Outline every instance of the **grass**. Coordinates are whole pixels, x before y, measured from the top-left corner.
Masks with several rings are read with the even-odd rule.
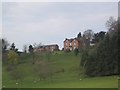
[[[113,76],[99,77],[90,78],[86,77],[85,79],[83,72],[82,74],[82,70],[80,66],[80,55],[76,56],[72,53],[74,52],[66,53],[59,51],[49,56],[49,62],[53,63],[52,64],[52,67],[53,71],[57,71],[63,69],[64,69],[64,72],[57,73],[53,74],[52,79],[49,78],[49,77],[45,80],[43,80],[39,81],[39,77],[36,75],[34,70],[33,69],[33,65],[31,63],[31,55],[21,56],[21,62],[18,66],[19,69],[22,73],[23,78],[17,82],[20,84],[16,84],[16,80],[13,80],[12,78],[6,70],[6,65],[3,66],[3,81],[2,86],[6,88],[40,88],[116,88],[118,87],[118,83],[117,76]],[[36,54],[36,59],[42,59],[47,60],[46,54],[43,54],[42,57],[38,54],[37,56]],[[83,80],[80,80],[81,79]],[[35,81],[37,82],[34,82]]]

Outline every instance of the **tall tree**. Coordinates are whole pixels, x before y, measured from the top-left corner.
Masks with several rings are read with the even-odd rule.
[[[78,33],[77,37],[79,40],[82,36],[81,37],[81,32],[79,32],[79,35]]]
[[[89,76],[100,76],[113,75],[117,74],[116,75],[118,74],[118,69],[120,73],[120,70],[118,66],[118,64],[120,53],[120,48],[118,46],[118,42],[120,39],[119,40],[120,36],[120,35],[117,24],[114,24],[117,22],[115,21],[116,22],[112,22],[110,23],[114,23],[110,25],[110,28],[114,28],[114,30],[112,30],[112,34],[109,30],[107,33],[103,39],[104,40],[99,41],[97,45],[91,48],[87,49],[87,52],[83,53],[81,60],[81,65],[84,66],[85,70],[85,74]],[[100,34],[100,37],[105,35],[102,34],[104,33]],[[109,22],[112,21],[111,19]]]
[[[93,39],[95,43],[98,43],[99,41],[104,39],[105,35],[106,32],[102,31],[99,32],[94,34],[94,39]]]
[[[19,69],[18,67],[19,61],[19,57],[17,53],[18,52],[16,52],[13,50],[9,50],[8,55],[8,61],[7,70],[10,70],[9,74],[11,75],[12,79],[16,80],[16,83],[18,83],[18,80],[21,79],[22,79],[22,73]]]
[[[48,77],[52,79],[52,72],[53,74],[51,64],[49,61],[42,60],[38,60],[35,62],[34,69],[34,70],[37,75],[37,77],[38,75],[40,80],[44,80],[48,78]]]
[[[27,53],[27,45],[24,45],[23,48],[24,53]]]
[[[85,31],[84,30],[83,37],[84,46],[87,48],[90,46],[90,42],[93,38],[94,36],[94,32],[90,29],[89,29]]]
[[[34,50],[32,45],[30,45],[29,48],[29,52],[32,53],[33,53],[33,49]]]
[[[86,39],[93,39],[94,33],[91,29],[87,29],[89,30],[84,31],[83,35],[84,35]]]
[[[117,24],[118,26],[118,21],[116,20],[114,19],[116,18],[110,17],[108,21],[106,23],[106,27],[107,27],[109,31],[116,30],[118,29],[118,27]],[[116,26],[117,26],[117,27],[116,28]]]
[[[34,49],[32,45],[29,46],[29,51],[32,56],[33,60],[32,61],[33,65],[35,62],[34,60],[35,56]]]
[[[13,64],[17,64],[18,62],[18,55],[15,51],[11,50],[8,52],[8,62],[13,65]]]
[[[3,52],[8,48],[9,44],[9,43],[6,39],[2,39],[2,50]]]
[[[74,50],[74,54],[77,56],[79,52],[79,51],[76,47]]]
[[[14,43],[12,43],[11,46],[10,50],[15,50],[15,46],[16,47]]]
[[[9,45],[9,43],[6,39],[2,38],[4,39],[1,39],[1,43],[2,49],[1,47],[2,51],[1,54],[2,52],[2,58],[3,64],[6,63],[7,63],[7,52],[8,54],[7,50]]]

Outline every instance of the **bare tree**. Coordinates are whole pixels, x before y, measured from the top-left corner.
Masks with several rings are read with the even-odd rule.
[[[84,35],[86,39],[93,39],[94,33],[91,29],[89,29],[83,32],[85,33],[82,35]]]
[[[52,73],[50,65],[50,63],[44,60],[38,60],[35,62],[34,71],[38,76],[40,79],[40,80],[44,80],[48,78],[48,77],[52,77]]]
[[[27,46],[28,45],[25,45],[23,46],[23,50],[26,54],[28,49]]]
[[[109,31],[115,30],[119,27],[116,27],[118,23],[117,20],[116,20],[112,17],[110,17],[108,21],[106,23],[106,27],[107,27]]]
[[[37,43],[34,43],[33,46],[34,48],[37,47]]]
[[[34,48],[38,48],[43,45],[42,44],[41,41],[39,44],[35,43],[33,45]]]
[[[83,38],[84,45],[85,47],[89,47],[90,46],[90,42],[93,38],[94,37],[94,33],[91,29],[87,29],[89,30],[84,31]]]

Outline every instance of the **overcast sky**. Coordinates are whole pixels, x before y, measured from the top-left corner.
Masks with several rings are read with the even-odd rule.
[[[116,2],[101,2],[103,3],[97,2],[84,2],[86,3],[78,2],[66,2],[68,3],[62,2],[50,2],[52,3],[44,2],[15,2],[17,3],[9,2],[4,2],[2,5],[2,11],[3,17],[2,15],[3,33],[3,37],[7,39],[10,43],[14,42],[18,49],[19,48],[21,50],[23,49],[23,45],[25,44],[29,45],[30,44],[36,43],[40,43],[40,42],[45,45],[48,44],[58,44],[60,48],[63,48],[63,42],[65,38],[72,38],[76,37],[79,32],[83,32],[88,29],[92,29],[95,32],[103,31],[107,31],[107,29],[105,25],[106,21],[108,20],[110,16],[112,16],[116,18],[118,17],[118,3]]]

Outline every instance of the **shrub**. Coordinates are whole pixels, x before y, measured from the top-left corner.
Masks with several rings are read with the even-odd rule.
[[[77,48],[74,49],[74,54],[77,56],[79,52]]]
[[[18,64],[18,55],[15,51],[11,50],[8,52],[8,63],[13,64]]]
[[[66,49],[65,52],[70,52],[70,49]]]

